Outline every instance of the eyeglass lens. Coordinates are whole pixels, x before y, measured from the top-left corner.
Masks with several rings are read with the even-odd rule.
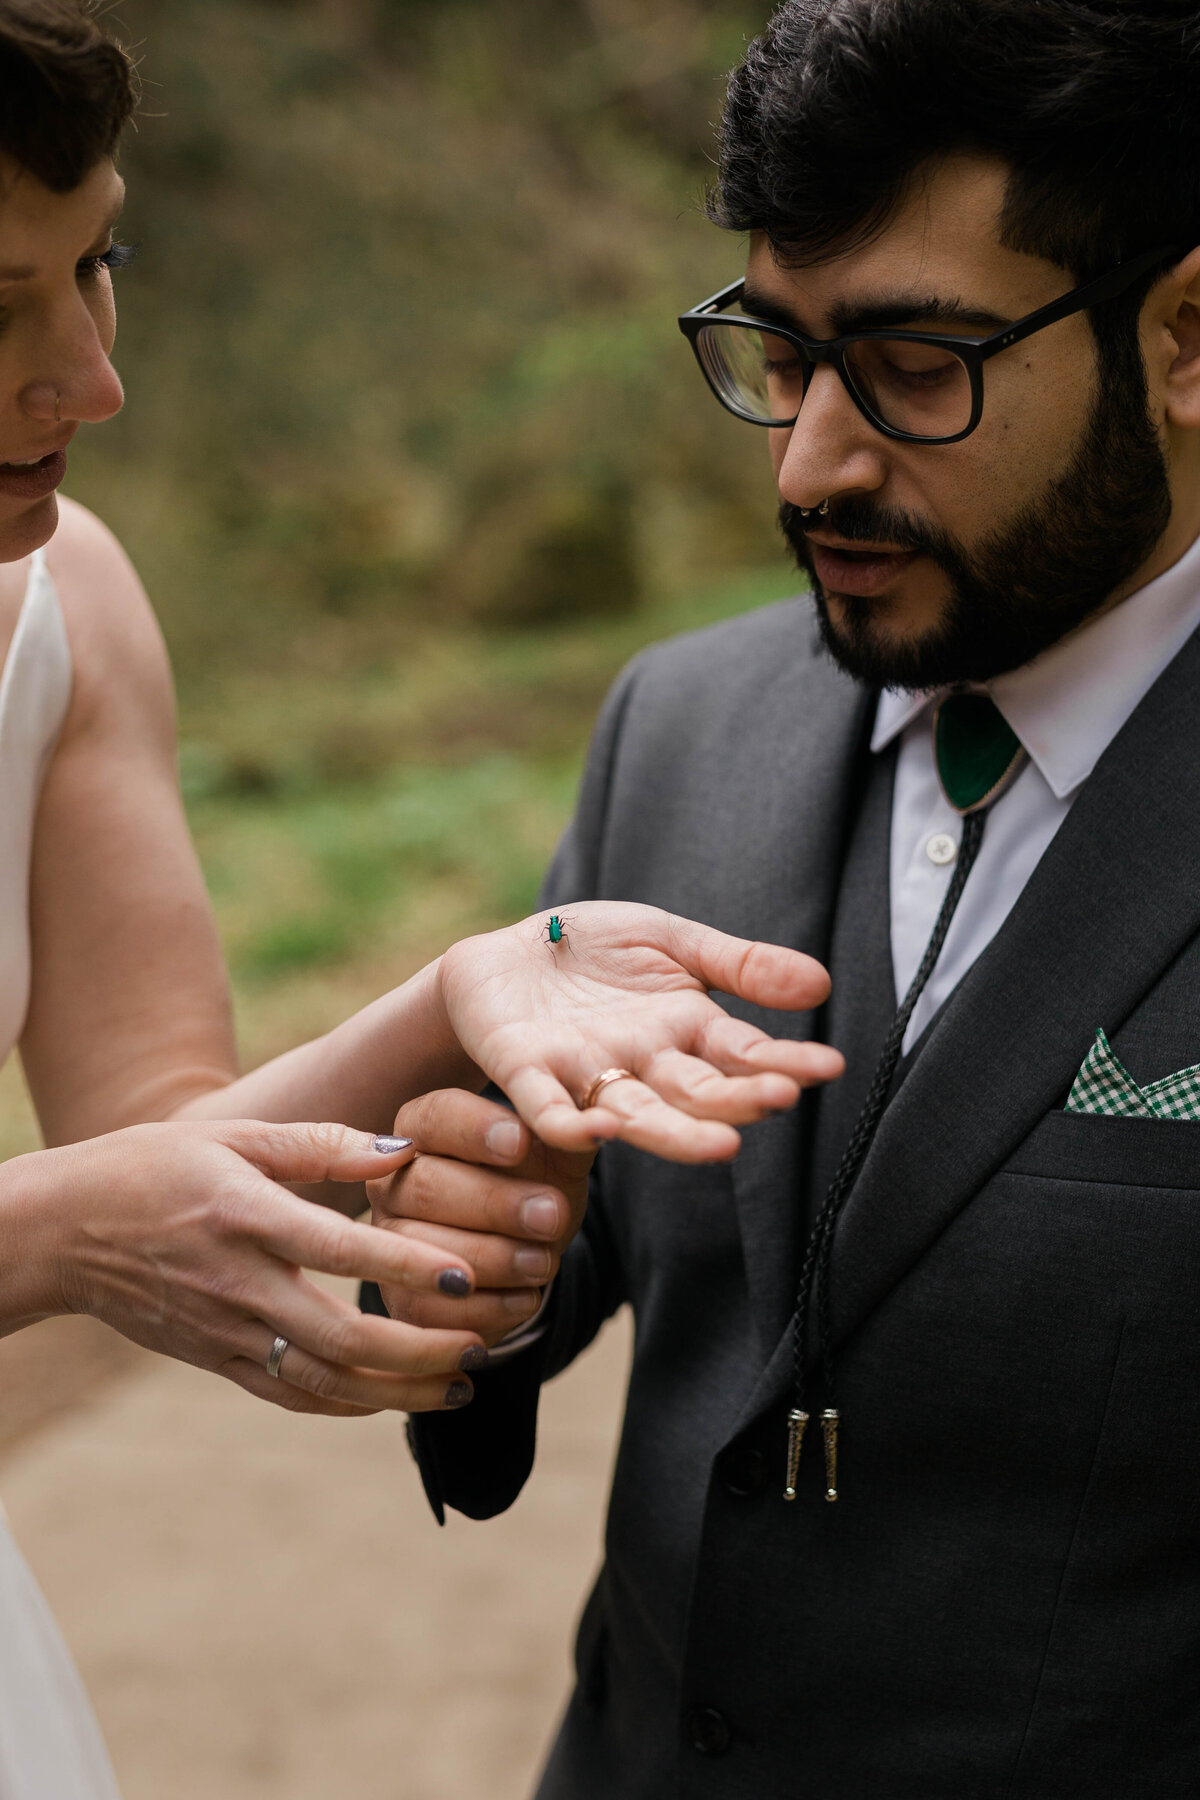
[[[949,437],[968,428],[972,411],[972,388],[966,364],[947,347],[885,338],[856,339],[845,352],[845,371],[866,410],[886,426],[917,437]],[[757,422],[789,425],[797,419],[812,366],[793,344],[773,334],[716,320],[704,324],[697,341],[701,360],[719,396],[738,413]]]

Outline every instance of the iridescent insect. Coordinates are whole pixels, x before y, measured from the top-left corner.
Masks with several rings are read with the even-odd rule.
[[[551,913],[547,922],[542,931],[542,938],[552,950],[560,944],[566,944],[569,949],[567,934],[568,920],[557,913]]]

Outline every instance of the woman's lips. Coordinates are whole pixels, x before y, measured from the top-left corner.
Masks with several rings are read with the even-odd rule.
[[[31,500],[47,497],[56,490],[64,478],[66,470],[66,450],[59,450],[50,453],[36,462],[24,466],[11,463],[0,463],[0,496]]]
[[[817,578],[824,589],[829,593],[869,597],[881,593],[911,565],[918,553],[914,551],[889,551],[857,550],[850,552],[824,545],[810,538],[809,545]]]

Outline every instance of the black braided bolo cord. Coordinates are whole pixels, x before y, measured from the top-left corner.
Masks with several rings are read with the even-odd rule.
[[[866,1158],[887,1103],[908,1023],[936,964],[982,840],[987,811],[982,810],[965,816],[955,871],[918,970],[892,1022],[861,1111],[808,1239],[802,1264],[792,1328],[793,1364],[796,1415],[805,1412],[805,1354],[810,1306],[815,1288],[820,1354],[827,1409],[836,1422],[829,1315],[829,1262],[837,1221]],[[836,1499],[836,1480],[828,1481],[827,1498]],[[795,1497],[790,1483],[786,1497]]]

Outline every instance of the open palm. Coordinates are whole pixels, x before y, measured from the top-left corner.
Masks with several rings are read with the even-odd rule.
[[[650,906],[593,901],[460,942],[442,960],[439,979],[450,1020],[463,1047],[543,1141],[563,1149],[583,1149],[614,1136],[677,1161],[713,1161],[736,1155],[740,1140],[734,1127],[794,1105],[802,1087],[838,1077],[843,1059],[825,1046],[775,1038],[730,1016],[709,996],[712,989],[763,1007],[801,1013],[823,1002],[830,985],[821,964],[797,951],[733,937]],[[594,1107],[580,1108],[597,1077],[615,1067],[631,1073],[605,1086]],[[560,941],[550,920],[562,922]]]

